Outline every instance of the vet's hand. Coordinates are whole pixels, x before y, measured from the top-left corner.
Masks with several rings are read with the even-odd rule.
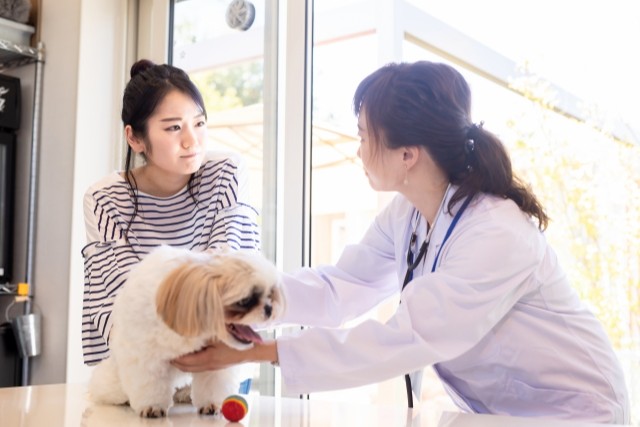
[[[216,342],[197,352],[184,355],[172,361],[171,364],[177,368],[185,372],[200,372],[221,369],[243,362],[241,352],[222,343]]]
[[[172,361],[171,364],[182,371],[189,372],[201,372],[211,370],[223,369],[236,364],[248,362],[269,362],[273,364],[278,364],[277,342],[274,340],[260,343],[256,343],[251,347],[245,350],[241,351],[234,349],[220,342],[210,343],[202,350],[182,356]]]

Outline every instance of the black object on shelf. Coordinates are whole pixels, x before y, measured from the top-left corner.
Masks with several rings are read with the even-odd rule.
[[[0,324],[0,365],[3,369],[0,369],[0,387],[11,387],[20,385],[21,371],[21,363],[14,334],[11,323],[7,322]]]
[[[13,258],[13,236],[14,192],[15,153],[16,135],[13,133],[5,133],[0,130],[0,283],[7,283],[11,281]]]
[[[16,130],[20,128],[20,108],[21,94],[20,79],[2,74],[0,74],[0,128]]]
[[[20,128],[21,93],[20,78],[0,74],[0,283],[8,283],[12,279],[11,274],[13,259],[12,255],[13,249],[13,234],[14,226],[13,222],[14,202],[15,164],[15,157],[16,131]]]

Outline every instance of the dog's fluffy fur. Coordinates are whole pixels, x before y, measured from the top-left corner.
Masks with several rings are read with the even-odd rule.
[[[208,341],[220,341],[236,349],[247,349],[259,338],[248,325],[268,322],[280,315],[285,305],[279,285],[279,276],[274,266],[258,253],[236,252],[197,252],[165,246],[160,246],[147,255],[131,272],[127,281],[115,299],[112,315],[113,324],[110,342],[111,355],[95,368],[89,387],[91,398],[97,403],[118,404],[128,403],[142,417],[165,416],[173,401],[176,389],[188,383],[191,376],[176,369],[169,362],[176,357],[202,349]],[[240,381],[237,367],[194,374],[191,379],[191,400],[203,415],[217,413],[224,398],[237,392]]]

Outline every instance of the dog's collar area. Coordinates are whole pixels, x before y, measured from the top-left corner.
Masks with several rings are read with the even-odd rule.
[[[262,339],[250,326],[242,324],[237,324],[231,323],[226,325],[228,332],[238,341],[245,344],[256,343],[261,343]]]

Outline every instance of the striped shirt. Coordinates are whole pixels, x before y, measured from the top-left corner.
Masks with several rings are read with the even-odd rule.
[[[239,158],[217,153],[208,153],[202,166],[194,175],[192,189],[186,187],[175,195],[165,198],[151,196],[142,192],[137,192],[138,210],[133,220],[134,204],[127,184],[119,172],[114,172],[90,187],[84,195],[84,213],[88,244],[82,250],[84,261],[84,290],[82,324],[82,344],[85,364],[94,364],[109,356],[108,341],[111,325],[110,317],[115,296],[128,277],[129,270],[153,248],[162,244],[202,251],[209,248],[226,246],[235,249],[259,250],[260,242],[256,211],[245,202],[247,194],[246,176],[238,169],[241,164]],[[125,236],[129,222],[128,241]]]

